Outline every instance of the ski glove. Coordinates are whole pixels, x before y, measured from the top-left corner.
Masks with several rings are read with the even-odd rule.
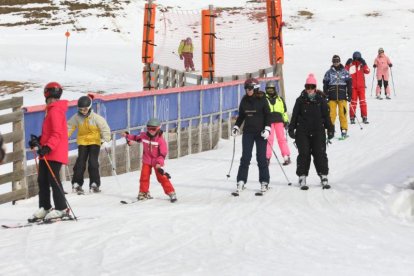
[[[266,140],[269,138],[271,129],[269,126],[266,126],[264,130],[261,132],[261,136]]]
[[[28,144],[30,147],[32,149],[36,147],[40,148],[40,140],[41,136],[37,137],[36,135],[31,134],[30,139],[28,143]]]
[[[375,64],[374,63],[373,68],[376,68],[378,66]]]
[[[171,179],[171,178],[170,174],[166,172],[160,167],[156,170],[162,175],[165,176],[169,179]]]
[[[362,58],[360,58],[360,63],[361,61],[362,66],[366,66],[366,63],[364,59]]]
[[[232,136],[235,137],[238,135],[239,135],[240,131],[239,127],[236,125],[235,125],[232,130]]]
[[[327,132],[328,140],[332,140],[330,139],[334,138],[334,132],[333,131],[329,131]]]
[[[293,129],[289,129],[288,132],[290,138],[295,139],[295,130]]]
[[[181,55],[180,54],[180,59],[183,60],[183,56]]]
[[[352,63],[352,59],[350,58],[349,58],[346,63],[346,65],[350,65]]]
[[[39,156],[43,156],[51,152],[51,151],[50,147],[46,146],[43,146],[42,148],[41,146],[37,152]]]
[[[389,67],[392,67],[394,65],[390,64],[389,63]]]

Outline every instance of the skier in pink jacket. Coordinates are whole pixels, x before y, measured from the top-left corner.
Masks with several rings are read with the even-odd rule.
[[[384,84],[384,88],[386,96],[386,99],[391,99],[390,96],[390,89],[388,81],[389,81],[389,68],[393,66],[389,58],[384,53],[384,49],[379,47],[378,54],[374,62],[373,68],[377,68],[376,76],[378,81],[378,83],[376,87],[376,98],[380,100],[382,100],[381,93],[382,83]]]
[[[132,135],[128,133],[122,133],[122,136],[126,138],[128,142],[133,141],[140,142],[143,144],[142,165],[141,172],[139,193],[137,199],[142,200],[150,199],[152,198],[149,192],[150,178],[151,172],[153,168],[158,182],[161,184],[164,191],[170,198],[171,203],[177,201],[176,193],[170,181],[170,175],[163,171],[164,161],[168,151],[166,142],[163,136],[163,132],[161,129],[161,124],[159,120],[154,117],[147,122],[147,131],[136,135]]]

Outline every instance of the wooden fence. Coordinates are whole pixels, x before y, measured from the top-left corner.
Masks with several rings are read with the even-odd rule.
[[[0,185],[8,184],[12,183],[12,191],[0,195],[0,204],[1,204],[22,199],[27,197],[27,188],[25,178],[25,171],[24,167],[25,161],[24,134],[24,124],[22,107],[23,103],[23,97],[13,97],[11,99],[0,101],[0,110],[12,109],[11,113],[0,115],[0,125],[3,125],[12,123],[12,132],[8,133],[3,133],[4,142],[5,144],[12,143],[12,152],[6,151],[6,155],[3,163],[0,167]],[[7,167],[9,163],[12,163],[12,172],[8,172]]]

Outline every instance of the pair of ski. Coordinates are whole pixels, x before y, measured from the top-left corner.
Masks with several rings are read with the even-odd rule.
[[[138,199],[132,200],[121,200],[120,203],[124,205],[137,203],[138,202],[143,202],[147,201],[151,199],[153,199],[153,197],[150,197],[152,198],[148,198],[139,200]],[[177,201],[177,200],[175,197],[174,199],[170,199],[170,202],[173,203]]]
[[[232,196],[237,197],[238,197],[243,190],[245,190],[245,188],[244,188],[240,190],[237,190],[231,193]],[[255,196],[262,196],[271,188],[266,189],[268,190],[263,191],[261,190],[257,192],[255,192]]]
[[[322,185],[322,189],[329,189],[332,187],[328,184],[320,184]],[[309,186],[305,185],[301,185],[303,186],[299,186],[301,190],[308,190],[309,188]]]
[[[57,222],[64,222],[71,221],[75,221],[75,219],[71,216],[67,217],[65,217],[57,219],[47,220],[37,220],[29,221],[25,223],[9,224],[5,224],[1,225],[2,228],[7,229],[12,229],[29,227],[37,225],[46,225],[53,224]]]

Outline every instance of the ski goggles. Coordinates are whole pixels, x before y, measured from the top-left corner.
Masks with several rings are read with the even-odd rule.
[[[258,89],[260,88],[260,85],[258,84],[249,84],[244,86],[245,90],[249,90]]]
[[[147,126],[147,130],[150,131],[156,131],[160,128],[159,127],[151,126]]]
[[[316,89],[316,85],[312,84],[305,84],[305,89],[308,90],[312,90]]]

